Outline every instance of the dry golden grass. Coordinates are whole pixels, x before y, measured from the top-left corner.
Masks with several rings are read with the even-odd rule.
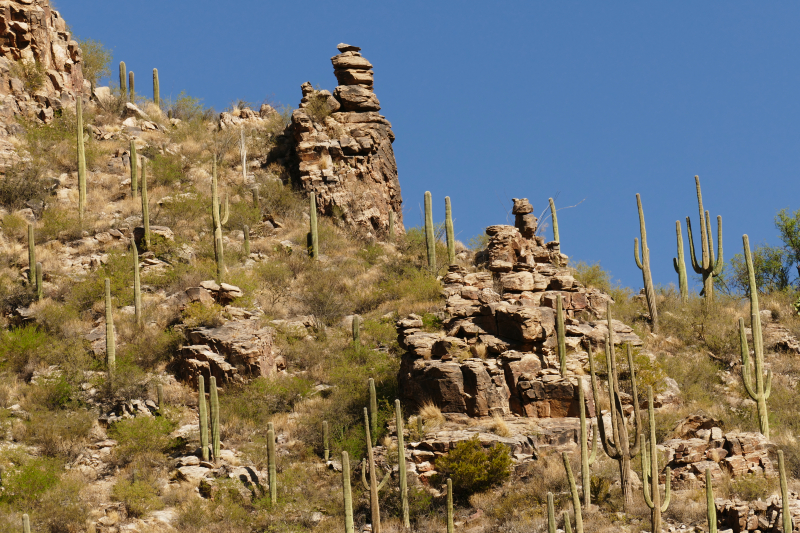
[[[508,437],[512,434],[506,422],[502,417],[498,415],[494,415],[491,422],[489,425],[489,430],[501,437]]]

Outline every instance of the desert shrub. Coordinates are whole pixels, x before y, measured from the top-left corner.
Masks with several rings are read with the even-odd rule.
[[[40,411],[32,413],[31,419],[23,427],[22,440],[38,446],[43,454],[47,456],[74,459],[80,452],[94,421],[94,417],[91,412],[84,410],[69,411],[59,410],[55,411]]]
[[[476,434],[471,439],[458,443],[448,453],[437,460],[436,465],[441,480],[452,478],[454,492],[462,497],[486,490],[508,479],[512,462],[510,453],[508,448],[501,444],[495,444],[486,451],[482,446],[479,438]]]
[[[191,188],[173,196],[169,200],[159,204],[156,208],[151,209],[151,216],[154,224],[167,226],[177,232],[182,228],[195,225],[197,221],[206,218],[210,228],[210,208],[211,202],[209,197],[200,197],[196,191]]]
[[[134,517],[140,517],[149,512],[163,509],[165,505],[163,501],[159,496],[159,491],[153,480],[147,479],[121,479],[113,486],[111,494],[112,498],[123,503],[129,516]]]
[[[88,514],[87,506],[81,497],[81,491],[86,484],[79,474],[72,475],[66,474],[53,486],[41,495],[36,504],[31,522],[43,527],[42,530],[52,533],[79,533],[85,531]]]
[[[350,287],[344,277],[339,270],[315,265],[313,269],[306,277],[304,286],[299,298],[305,313],[313,315],[327,325],[331,325],[336,323],[352,310]]]
[[[0,359],[2,366],[17,373],[21,372],[29,365],[35,366],[50,359],[52,355],[53,341],[50,335],[36,327],[31,325],[13,329],[0,331]]]
[[[333,112],[328,102],[328,96],[315,93],[310,98],[304,110],[311,119],[316,122],[323,123],[325,118],[329,116]]]
[[[141,416],[133,418],[122,420],[113,424],[108,434],[119,442],[115,452],[116,458],[123,463],[127,463],[142,455],[157,455],[167,452],[175,444],[169,435],[176,425],[163,417],[156,417]]]
[[[256,176],[256,183],[258,187],[258,194],[260,209],[263,213],[271,215],[279,219],[283,219],[296,216],[305,208],[307,204],[300,195],[289,186],[284,185],[280,180],[268,175],[260,174]]]
[[[70,172],[77,171],[77,121],[75,108],[65,107],[49,124],[43,124],[37,121],[29,121],[23,120],[19,122],[25,131],[22,137],[24,150],[30,158],[28,164],[42,175],[54,172]],[[103,146],[92,137],[84,132],[84,144],[87,169],[94,170],[100,162],[104,152]],[[94,122],[94,112],[88,107],[83,109],[83,121],[85,126]]]
[[[720,492],[729,498],[735,497],[747,501],[763,499],[777,491],[778,487],[778,479],[767,477],[762,474],[757,474],[753,473],[731,480],[729,484],[724,484],[721,488]]]
[[[13,63],[10,68],[10,75],[15,78],[19,79],[23,84],[26,91],[30,93],[34,93],[43,87],[47,78],[46,67],[38,61],[34,61],[22,59]]]
[[[611,291],[611,275],[607,271],[603,270],[599,263],[588,264],[582,261],[570,266],[574,277],[578,281],[586,287],[592,288],[596,288],[605,292]]]
[[[718,294],[709,306],[702,297],[691,295],[687,304],[682,304],[678,298],[667,298],[661,303],[660,322],[661,334],[681,339],[690,344],[696,343],[722,361],[733,362],[739,360],[738,314],[739,300],[734,298]]]
[[[41,168],[27,164],[15,163],[5,169],[5,174],[0,180],[0,205],[8,209],[14,210],[28,207],[29,203],[44,201],[48,194],[42,174]],[[6,222],[4,217],[3,227],[6,228]]]
[[[129,352],[119,352],[117,356],[114,372],[109,375],[107,374],[100,378],[98,385],[98,398],[106,402],[125,401],[146,397],[149,387],[150,378],[143,369],[132,361]]]
[[[441,297],[441,283],[426,269],[417,267],[401,260],[386,268],[386,272],[377,285],[387,300],[407,300],[411,302],[437,302]]]
[[[182,91],[174,102],[165,98],[162,106],[165,112],[171,112],[171,117],[181,120],[185,122],[200,121],[204,120],[209,115],[208,110],[202,104],[202,99],[192,97]]]
[[[207,305],[200,302],[192,302],[185,307],[182,313],[183,317],[183,322],[188,328],[207,327],[217,327],[223,324],[222,307],[215,303]]]
[[[131,334],[130,338],[126,338],[126,344],[117,350],[118,355],[127,360],[133,361],[137,366],[147,369],[153,368],[160,363],[170,361],[183,340],[183,336],[178,332],[170,328],[164,330],[151,328],[135,329]]]
[[[279,412],[288,412],[301,400],[312,391],[314,382],[306,378],[290,376],[279,376],[272,378],[258,378],[247,384],[228,390],[221,406],[221,419],[223,423],[235,418],[246,421],[253,426],[264,430],[272,415]]]
[[[288,301],[291,295],[291,285],[293,274],[287,265],[282,262],[276,261],[266,261],[258,263],[254,268],[253,272],[261,287],[262,291],[262,303],[265,303],[267,310],[274,310],[275,307]]]
[[[101,79],[109,77],[111,73],[109,68],[112,57],[112,52],[106,48],[103,43],[92,39],[82,39],[78,38],[77,41],[81,49],[82,55],[82,71],[84,79],[89,80],[94,88]]]
[[[21,465],[4,472],[3,479],[4,490],[0,493],[0,502],[6,503],[27,502],[33,502],[44,492],[58,484],[63,462],[57,459],[46,457],[28,457],[23,460]]]
[[[58,206],[48,206],[44,211],[36,232],[37,243],[52,240],[72,241],[81,237],[81,226],[77,210]]]
[[[154,153],[148,165],[148,186],[154,187],[159,186],[171,187],[179,184],[185,178],[184,165],[180,155],[175,155],[168,153]]]

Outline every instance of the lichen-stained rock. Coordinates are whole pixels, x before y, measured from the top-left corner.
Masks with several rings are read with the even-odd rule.
[[[188,333],[189,341],[195,345],[206,345],[215,353],[223,357],[227,363],[235,367],[240,375],[246,375],[255,377],[272,375],[277,371],[276,364],[276,356],[273,345],[275,328],[261,326],[258,320],[248,320],[232,320],[217,328],[199,328]]]
[[[374,77],[371,63],[360,54],[360,48],[345,44],[339,44],[340,54],[331,59],[339,86],[332,92],[314,90],[308,81],[301,86],[303,97],[298,109],[293,112],[291,129],[297,166],[294,172],[304,191],[316,193],[317,206],[321,213],[340,219],[348,225],[378,237],[386,237],[389,227],[389,212],[395,213],[395,233],[403,234],[402,201],[397,168],[392,146],[395,137],[389,121],[378,112],[382,107],[373,90]],[[326,112],[319,114],[319,108],[324,108]]]
[[[237,368],[229,363],[224,356],[214,352],[207,345],[191,345],[183,347],[175,360],[170,364],[170,368],[175,374],[176,378],[197,387],[197,376],[214,376],[220,385],[243,380]]]

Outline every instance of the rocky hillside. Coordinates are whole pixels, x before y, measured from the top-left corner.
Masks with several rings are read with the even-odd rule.
[[[752,314],[746,299],[717,294],[715,299],[663,289],[649,295],[659,311],[657,327],[646,296],[612,285],[600,268],[573,264],[533,213],[545,198],[511,199],[515,224],[488,226],[485,244],[469,250],[452,238],[452,218],[425,228],[405,228],[391,124],[380,112],[371,64],[356,46],[341,44],[332,60],[337,86],[332,92],[302,84],[297,110],[239,106],[214,114],[189,96],[167,104],[118,87],[86,87],[81,74],[81,55],[57,13],[34,2],[4,2],[0,16],[7,28],[0,77],[6,157],[0,178],[0,429],[0,531],[68,532],[423,531],[515,532],[563,530],[606,532],[675,531],[785,531],[787,518],[800,530],[800,427],[796,415],[800,321],[788,294],[762,295]],[[29,60],[45,68],[48,81],[31,92]],[[742,342],[754,348],[742,366]]]

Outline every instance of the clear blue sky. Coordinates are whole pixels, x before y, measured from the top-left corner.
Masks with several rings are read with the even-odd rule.
[[[597,261],[622,283],[637,289],[643,284],[633,259],[633,238],[639,235],[635,193],[642,193],[655,283],[677,282],[671,263],[676,247],[674,220],[698,216],[692,176],[701,175],[706,209],[723,216],[726,260],[742,250],[741,235],[748,232],[751,242],[779,243],[772,219],[780,208],[800,209],[800,103],[800,2],[492,2],[292,2],[181,0],[122,2],[103,0],[56,0],[56,5],[78,36],[100,40],[137,74],[137,92],[148,94],[150,69],[159,68],[162,97],[185,91],[221,111],[236,99],[259,102],[266,98],[296,107],[303,81],[332,90],[336,83],[329,60],[340,41],[358,45],[375,67],[375,90],[393,127],[407,227],[419,224],[424,190],[433,192],[436,219],[443,219],[445,195],[452,197],[457,236],[465,242],[491,224],[510,221],[510,197],[529,197],[538,214],[555,195],[559,206],[582,204],[559,213],[562,250],[576,260]]]

